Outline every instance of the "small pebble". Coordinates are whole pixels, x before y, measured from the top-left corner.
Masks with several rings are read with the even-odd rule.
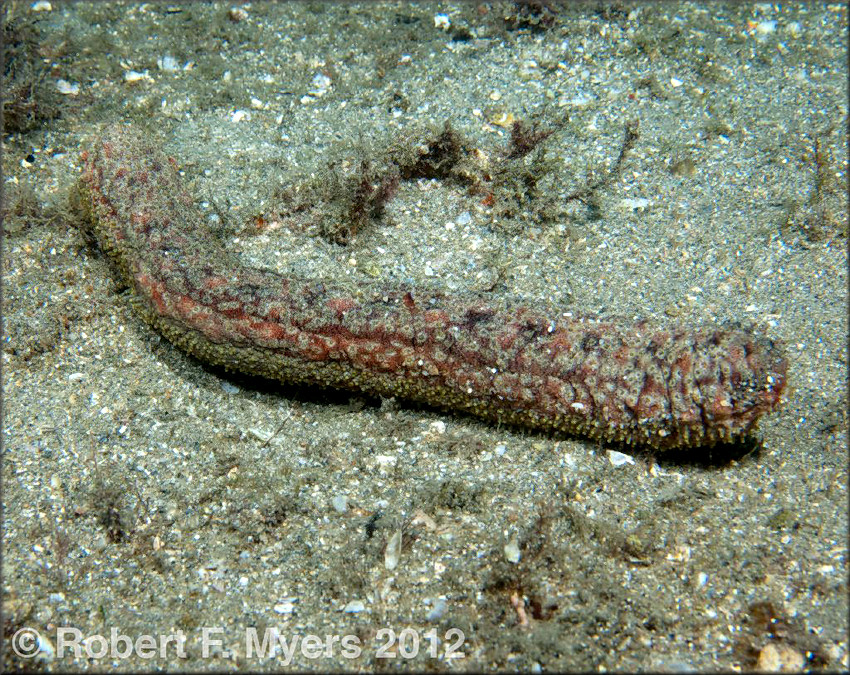
[[[429,430],[433,433],[437,435],[441,435],[445,434],[446,430],[446,425],[444,421],[441,420],[432,422],[429,426]]]
[[[504,551],[506,559],[513,564],[517,564],[521,560],[521,555],[516,536],[514,536],[509,543],[504,546]]]
[[[579,94],[569,99],[563,98],[559,100],[558,107],[567,107],[567,106],[580,108],[589,105],[594,100],[591,96],[584,94]]]
[[[246,430],[252,435],[265,443],[269,442],[273,438],[274,434],[270,432],[263,429],[253,427]]]
[[[139,82],[144,80],[149,81],[153,81],[153,78],[149,74],[147,70],[140,72],[132,70],[124,71],[124,81],[131,84]]]
[[[375,460],[379,467],[382,469],[390,468],[395,466],[399,458],[395,456],[385,455],[376,455]]]
[[[780,643],[769,642],[760,652],[756,666],[756,671],[767,672],[802,672],[805,663],[805,659],[802,654],[790,646]]]
[[[634,458],[618,451],[608,451],[608,459],[613,466],[618,467],[630,464],[635,464]]]
[[[63,79],[59,79],[56,84],[58,90],[61,94],[75,96],[79,93],[79,84],[69,82]]]
[[[317,73],[313,78],[311,83],[312,87],[308,92],[308,94],[314,97],[321,97],[326,94],[332,83],[331,78],[321,73]]]
[[[157,60],[157,65],[160,70],[171,72],[176,71],[180,68],[177,61],[173,56],[167,55],[162,57]]]
[[[435,27],[443,30],[447,30],[451,25],[450,17],[446,14],[442,13],[439,13],[434,16],[434,23]]]
[[[626,198],[620,200],[619,204],[623,209],[628,210],[638,211],[646,209],[650,204],[650,200],[643,198]]]
[[[339,513],[345,513],[348,509],[348,499],[346,495],[335,495],[332,499],[332,508]]]
[[[766,20],[758,23],[755,27],[756,33],[763,36],[775,32],[777,25],[777,21],[773,20]]]
[[[431,609],[426,615],[426,620],[431,622],[436,621],[442,618],[446,611],[448,606],[446,600],[443,598],[438,598]]]
[[[235,23],[241,22],[249,17],[248,13],[245,9],[238,7],[234,7],[229,9],[227,15],[229,20]]]
[[[289,615],[294,613],[295,608],[293,603],[298,599],[294,598],[285,598],[275,605],[273,609],[276,613]]]
[[[48,637],[39,634],[37,638],[38,651],[36,655],[36,660],[48,662],[53,660],[55,657],[55,650],[52,643]]]
[[[390,571],[396,568],[400,559],[402,539],[402,534],[401,529],[397,529],[390,538],[386,546],[385,553],[385,568]]]

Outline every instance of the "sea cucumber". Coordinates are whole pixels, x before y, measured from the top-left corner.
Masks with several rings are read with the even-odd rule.
[[[450,411],[467,412],[492,421],[657,449],[706,446],[751,435],[761,416],[779,407],[786,382],[787,363],[780,346],[767,338],[736,327],[682,327],[573,314],[562,309],[476,295],[439,294],[411,287],[371,285],[355,288],[248,267],[233,258],[206,225],[204,216],[182,185],[176,162],[128,126],[115,126],[82,155],[83,169],[78,191],[86,222],[133,295],[133,306],[141,318],[176,345],[201,360],[227,369],[286,382],[335,387],[421,402]]]

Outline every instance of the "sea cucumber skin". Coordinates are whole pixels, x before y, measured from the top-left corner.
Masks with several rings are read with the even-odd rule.
[[[742,329],[671,327],[587,316],[473,295],[442,295],[404,287],[371,285],[356,289],[315,279],[296,278],[246,266],[233,259],[205,224],[204,216],[183,187],[175,162],[127,126],[110,128],[84,156],[79,192],[89,226],[133,295],[133,306],[142,319],[179,347],[202,360],[228,369],[288,382],[336,387],[422,402],[449,410],[470,413],[490,420],[662,450],[732,441],[753,433],[760,417],[778,407],[786,382],[787,363],[778,344]]]

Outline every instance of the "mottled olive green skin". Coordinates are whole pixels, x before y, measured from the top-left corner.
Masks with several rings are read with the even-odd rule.
[[[660,449],[704,445],[733,440],[753,432],[760,416],[778,407],[785,384],[786,362],[779,348],[769,340],[739,329],[659,327],[648,323],[574,316],[561,310],[469,295],[441,295],[409,288],[367,285],[358,289],[246,267],[232,258],[207,228],[202,214],[182,187],[175,163],[127,127],[114,127],[85,154],[79,193],[90,227],[121,277],[133,291],[133,305],[139,316],[176,345],[204,361],[236,371],[292,383],[337,387],[412,400],[505,423]]]

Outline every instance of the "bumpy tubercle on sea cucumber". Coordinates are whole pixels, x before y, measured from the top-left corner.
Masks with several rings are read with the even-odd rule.
[[[779,344],[745,329],[721,327],[673,327],[585,315],[481,295],[441,294],[401,286],[367,285],[358,290],[314,279],[301,279],[243,265],[212,235],[199,208],[183,187],[175,161],[127,126],[114,126],[84,154],[78,193],[87,225],[133,294],[133,307],[141,318],[173,343],[203,361],[235,371],[291,383],[328,386],[406,399],[503,423],[662,450],[736,441],[753,433],[761,416],[779,407],[786,382],[787,363]]]

